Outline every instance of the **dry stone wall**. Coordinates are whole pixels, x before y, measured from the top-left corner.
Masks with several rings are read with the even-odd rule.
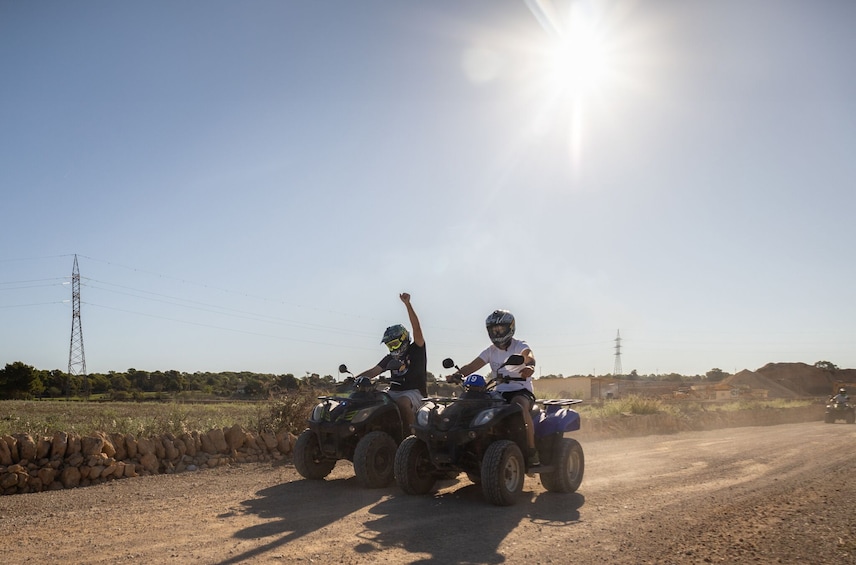
[[[169,433],[159,437],[136,438],[133,434],[101,433],[82,437],[74,433],[57,432],[51,437],[34,438],[27,434],[8,435],[0,437],[0,494],[6,495],[86,486],[117,479],[164,473],[175,473],[235,463],[273,461],[280,460],[291,454],[296,438],[289,432],[254,434],[237,425],[226,429],[213,429],[207,432],[190,432],[177,436]]]

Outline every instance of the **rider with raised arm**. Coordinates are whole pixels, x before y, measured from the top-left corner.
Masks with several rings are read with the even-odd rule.
[[[405,305],[413,332],[411,343],[409,333],[403,325],[398,324],[387,328],[381,341],[387,346],[389,353],[375,366],[359,374],[355,378],[364,377],[373,378],[388,370],[390,371],[390,385],[386,392],[394,399],[398,406],[405,428],[409,432],[416,413],[422,403],[422,398],[427,396],[427,360],[425,343],[419,320],[411,304],[409,293],[401,293],[400,298]]]
[[[447,382],[456,382],[486,365],[490,364],[494,377],[500,381],[494,390],[502,395],[507,402],[521,405],[525,425],[528,451],[527,458],[529,467],[540,466],[540,459],[535,444],[534,426],[531,415],[531,411],[535,403],[535,399],[532,381],[536,361],[530,347],[526,342],[514,338],[515,326],[514,316],[508,310],[496,310],[486,318],[486,328],[492,343],[488,348],[483,351],[471,362],[463,366],[454,374],[446,377]],[[511,375],[509,371],[501,367],[508,357],[514,354],[522,355],[524,359],[524,366],[517,374],[522,380],[512,380],[501,383],[501,377]]]

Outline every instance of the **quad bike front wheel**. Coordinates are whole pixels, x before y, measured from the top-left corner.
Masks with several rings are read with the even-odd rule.
[[[381,431],[374,431],[363,437],[356,446],[353,458],[355,474],[359,482],[366,488],[382,488],[392,483],[395,456],[397,447],[395,441],[388,433]]]
[[[398,485],[405,493],[413,495],[420,495],[428,493],[434,486],[436,482],[435,470],[431,461],[427,445],[415,436],[409,436],[400,444],[395,456],[394,471],[395,479]]]
[[[554,461],[556,462],[554,471],[540,474],[540,480],[545,489],[551,492],[572,493],[578,489],[582,481],[584,472],[584,454],[581,446],[576,440],[569,438],[562,438],[556,447]]]
[[[525,472],[525,467],[522,453],[517,444],[509,440],[498,440],[491,444],[486,451],[482,460],[481,477],[482,489],[485,497],[490,503],[500,506],[508,506],[514,504],[522,490]]]
[[[307,479],[314,480],[319,480],[323,479],[331,472],[335,465],[336,461],[323,458],[317,436],[312,430],[306,429],[300,435],[295,443],[294,450],[294,464],[296,469],[300,475]]]

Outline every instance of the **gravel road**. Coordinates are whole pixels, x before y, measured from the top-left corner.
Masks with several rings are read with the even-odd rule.
[[[85,488],[0,497],[0,563],[189,563],[222,565],[240,563],[483,563],[565,564],[620,563],[856,563],[856,520],[853,509],[856,486],[856,425],[807,423],[583,442],[587,472],[578,494],[564,495],[545,492],[537,478],[527,478],[522,499],[514,507],[493,507],[484,501],[479,488],[461,475],[458,480],[443,482],[433,495],[411,498],[396,489],[362,490],[354,479],[351,464],[341,462],[326,481],[304,481],[290,465],[253,464],[188,473],[127,479]]]

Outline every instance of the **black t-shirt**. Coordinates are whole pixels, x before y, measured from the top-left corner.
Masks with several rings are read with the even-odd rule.
[[[396,391],[411,390],[419,390],[423,396],[427,396],[427,358],[425,345],[421,346],[411,343],[403,356],[399,359],[400,363],[399,368],[394,368],[396,361],[393,356],[388,354],[377,365],[390,371],[390,390]]]

